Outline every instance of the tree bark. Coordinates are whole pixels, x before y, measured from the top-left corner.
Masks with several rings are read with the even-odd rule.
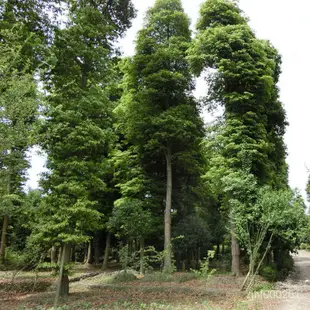
[[[201,249],[202,248],[198,247],[197,254],[197,267],[201,266],[200,265],[201,257]]]
[[[54,244],[51,249],[51,262],[52,264],[56,264],[57,262],[57,248]]]
[[[234,232],[234,229],[232,229],[231,236],[231,247],[232,261],[231,270],[234,275],[239,276],[240,276],[240,253],[239,244]]]
[[[218,260],[219,259],[220,249],[220,244],[221,243],[217,242],[216,249],[216,259]]]
[[[71,250],[71,246],[68,244],[64,244],[61,251],[62,255],[61,256],[61,262],[60,266],[59,279],[55,298],[54,303],[54,309],[57,309],[58,302],[59,300],[59,296],[64,297],[62,298],[67,298],[69,294],[69,280],[68,273],[65,269],[65,264],[69,263],[70,262]]]
[[[90,264],[91,260],[91,256],[92,252],[91,249],[92,251],[92,244],[90,240],[88,243],[87,254],[87,256],[85,264]]]
[[[164,251],[165,249],[164,258],[164,270],[169,271],[171,271],[171,257],[172,253],[171,236],[171,220],[172,198],[172,169],[171,150],[169,146],[168,146],[165,154],[166,156],[167,173],[166,196],[166,202],[164,218]]]
[[[0,255],[0,262],[3,264],[5,261],[5,253],[7,242],[7,231],[9,224],[9,217],[8,215],[4,215],[3,220],[2,233],[1,238]]]
[[[84,257],[83,262],[85,265],[87,261],[88,251],[88,244],[84,244]]]
[[[61,264],[62,256],[63,247],[60,247],[59,250],[57,263],[60,265]]]
[[[72,262],[76,262],[76,247],[74,244],[71,249],[71,260]]]
[[[63,270],[63,273],[61,279],[60,292],[60,296],[66,298],[68,297],[69,293],[69,281],[68,272],[67,270]],[[69,244],[65,244],[63,249],[64,265],[69,263],[70,262],[71,254],[71,247]]]
[[[140,238],[140,274],[143,274],[144,272],[144,238],[142,235]]]
[[[109,231],[107,234],[106,241],[106,245],[105,249],[103,265],[102,266],[102,270],[104,270],[108,269],[108,263],[110,247],[111,239],[111,234]]]
[[[98,233],[95,233],[94,240],[94,264],[97,265],[99,264],[100,251],[99,248],[99,237]]]

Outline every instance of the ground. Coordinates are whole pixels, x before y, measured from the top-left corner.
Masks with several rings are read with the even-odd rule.
[[[128,282],[119,282],[113,279],[116,272],[106,272],[70,284],[70,295],[68,301],[62,301],[60,310],[101,309],[186,309],[235,309],[244,298],[244,294],[240,293],[239,288],[242,282],[242,278],[237,279],[230,275],[215,275],[208,281],[193,279],[190,273],[177,273],[170,277],[147,277]],[[50,272],[41,272],[37,274],[24,272],[19,272],[12,282],[12,272],[1,272],[0,277],[0,310],[27,309],[34,309],[38,310],[51,309],[53,304],[55,284],[55,278],[51,276]],[[99,271],[82,266],[76,269],[71,279],[86,273],[95,273]]]
[[[82,275],[93,275],[70,284],[71,295],[67,301],[61,301],[59,310],[108,309],[169,309],[173,309],[242,310],[262,309],[269,310],[285,310],[310,309],[310,252],[301,251],[294,257],[296,265],[295,272],[284,282],[280,282],[275,285],[275,289],[269,290],[273,287],[259,279],[256,287],[264,287],[265,290],[256,291],[247,295],[239,291],[243,278],[236,278],[228,274],[224,275],[214,275],[208,281],[193,279],[189,273],[177,273],[172,277],[155,276],[142,278],[128,282],[120,282],[118,278],[114,279],[117,272],[113,271],[97,274],[98,270],[88,266],[81,265],[75,268],[71,278],[76,280]],[[14,273],[10,272],[0,272],[0,310],[26,310],[34,309],[39,310],[52,309],[56,277],[52,276],[50,272],[43,272],[37,273],[25,272]]]

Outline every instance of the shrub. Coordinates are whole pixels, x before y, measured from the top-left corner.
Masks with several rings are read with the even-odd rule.
[[[195,274],[197,278],[201,278],[207,280],[216,272],[216,269],[210,269],[210,259],[214,258],[215,252],[210,250],[209,252],[208,250],[208,255],[201,264],[199,270],[192,270],[194,274]]]
[[[283,253],[281,260],[278,264],[277,266],[278,268],[277,279],[280,280],[284,280],[289,274],[289,272],[293,270],[294,265],[294,261],[292,257],[289,253]]]
[[[1,266],[1,269],[20,269],[25,267],[25,266],[29,265],[29,259],[28,255],[24,253],[20,253],[16,251],[9,247],[6,248],[5,259],[5,266]]]
[[[260,275],[266,280],[270,282],[275,282],[277,279],[277,271],[275,265],[265,265],[267,266],[263,266],[260,271]]]
[[[308,249],[309,245],[306,243],[301,243],[300,245],[300,249],[304,250]]]

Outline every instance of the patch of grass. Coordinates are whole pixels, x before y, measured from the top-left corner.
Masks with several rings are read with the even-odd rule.
[[[274,288],[274,284],[269,282],[262,282],[260,283],[255,286],[254,285],[253,292],[267,291],[275,289]]]
[[[266,280],[270,282],[272,282],[276,281],[277,277],[277,271],[275,265],[265,265],[267,266],[263,266],[260,271],[260,275]]]
[[[116,273],[111,279],[107,281],[107,283],[112,283],[110,284],[117,283],[130,282],[138,280],[137,279],[137,278],[133,273],[125,272],[118,272],[120,273]]]
[[[172,274],[168,273],[160,272],[154,272],[152,273],[146,274],[142,279],[141,277],[140,281],[147,282],[172,282],[175,280]]]

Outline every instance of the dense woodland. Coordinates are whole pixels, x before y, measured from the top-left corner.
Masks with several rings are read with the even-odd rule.
[[[182,7],[181,0],[156,0],[145,16],[144,25],[137,35],[135,54],[131,57],[121,56],[118,42],[126,33],[137,13],[130,0],[8,0],[0,2],[0,208],[2,223],[0,256],[1,268],[49,268],[61,272],[60,294],[66,296],[69,291],[68,271],[72,262],[92,264],[104,270],[119,265],[123,269],[135,269],[143,274],[156,270],[166,273],[196,269],[208,273],[209,264],[222,271],[230,271],[237,276],[247,274],[243,289],[250,288],[257,273],[285,277],[292,266],[291,252],[307,239],[308,226],[305,205],[298,191],[289,188],[284,136],[287,123],[286,114],[280,101],[278,83],[281,72],[281,56],[271,42],[259,39],[248,24],[248,20],[235,1],[223,0],[205,0],[194,33],[190,29],[190,21]],[[25,190],[29,165],[29,150],[35,146],[47,155],[46,172],[42,173],[39,189]],[[205,92],[202,98],[194,98],[195,82],[200,75],[205,79]],[[205,123],[202,114],[217,115],[211,123]]]

